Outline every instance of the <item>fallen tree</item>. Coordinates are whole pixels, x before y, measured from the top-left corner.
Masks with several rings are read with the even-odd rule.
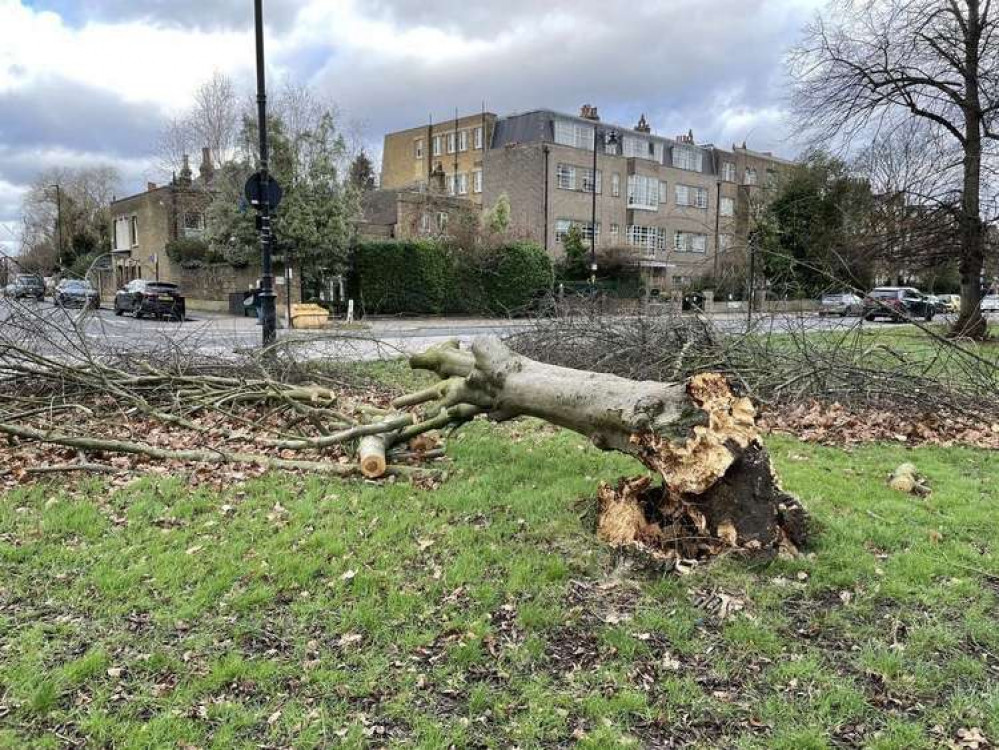
[[[438,422],[458,424],[481,412],[497,422],[529,415],[582,434],[603,450],[614,450],[634,457],[662,481],[654,487],[650,476],[621,482],[616,488],[600,487],[600,536],[613,544],[639,544],[658,553],[682,558],[718,552],[727,547],[752,550],[765,555],[783,549],[791,553],[806,540],[806,518],[800,503],[780,488],[755,425],[755,411],[749,398],[734,395],[724,376],[702,373],[683,383],[639,381],[541,363],[514,353],[496,338],[478,338],[468,352],[452,342],[410,358],[411,367],[436,372],[443,380],[437,387],[395,401],[396,406],[422,401],[439,405]]]

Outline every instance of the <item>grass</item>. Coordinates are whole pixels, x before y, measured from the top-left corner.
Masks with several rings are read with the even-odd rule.
[[[595,451],[574,435],[527,422],[503,427],[474,424],[451,443],[454,476],[435,491],[274,474],[220,491],[174,479],[146,479],[114,491],[98,480],[34,485],[0,496],[0,747],[60,748],[72,743],[121,748],[368,747],[621,747],[666,745],[711,748],[931,748],[975,726],[993,742],[999,739],[999,631],[995,626],[999,573],[999,474],[996,455],[963,448],[868,446],[846,452],[776,437],[768,441],[786,486],[803,498],[820,528],[808,556],[759,568],[725,559],[683,578],[664,577],[624,563],[592,535],[595,482],[636,471],[628,459]],[[885,488],[885,475],[902,461],[914,461],[934,490],[921,500]],[[705,592],[734,596],[744,609],[722,620],[695,602]]]

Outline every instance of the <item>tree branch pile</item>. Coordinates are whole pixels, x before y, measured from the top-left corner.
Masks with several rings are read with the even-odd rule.
[[[682,380],[704,372],[721,373],[761,407],[763,428],[788,430],[807,439],[841,443],[875,440],[957,443],[999,448],[999,411],[994,394],[999,392],[998,351],[990,345],[949,339],[922,325],[900,327],[874,332],[860,320],[829,326],[814,318],[790,315],[769,319],[746,334],[744,320],[712,321],[663,313],[618,317],[589,314],[542,319],[507,341],[515,351],[542,362],[614,374],[631,379]]]

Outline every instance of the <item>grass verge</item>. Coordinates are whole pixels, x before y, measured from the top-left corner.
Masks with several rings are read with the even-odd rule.
[[[716,748],[936,748],[974,734],[999,740],[999,635],[995,623],[999,575],[999,476],[995,454],[970,449],[871,445],[845,451],[774,437],[769,444],[787,488],[801,495],[820,529],[808,556],[758,569],[724,560],[679,579],[644,570],[599,544],[591,534],[595,482],[637,472],[623,457],[599,453],[571,434],[531,422],[508,426],[472,425],[451,443],[453,478],[436,491],[274,474],[220,491],[174,479],[146,479],[112,492],[99,480],[29,486],[0,497],[0,747],[112,746],[117,748],[386,746],[445,747],[670,746]],[[888,490],[884,477],[902,461],[914,461],[934,490],[922,500]]]

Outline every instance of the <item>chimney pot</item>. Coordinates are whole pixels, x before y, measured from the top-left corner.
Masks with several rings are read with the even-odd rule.
[[[589,104],[585,104],[581,106],[580,117],[588,120],[599,121],[598,108]]]
[[[152,191],[156,189],[157,189],[157,184],[154,182],[147,182],[147,191]]]

